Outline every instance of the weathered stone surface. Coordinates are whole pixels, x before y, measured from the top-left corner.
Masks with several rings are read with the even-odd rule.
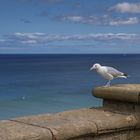
[[[125,84],[121,85],[116,85],[108,87],[98,87],[94,89],[93,90],[92,92],[95,97],[104,99],[113,100],[121,101],[125,102],[140,103],[140,84]]]
[[[82,110],[68,111],[51,115],[41,115],[37,116],[25,117],[14,119],[17,120],[20,122],[22,122],[37,125],[44,127],[49,127],[52,131],[54,135],[55,138],[59,140],[64,140],[72,138],[83,135],[93,134],[97,134],[97,129],[96,124],[92,121],[90,120],[91,114],[92,116],[91,111],[93,114],[93,111],[89,109],[80,109]],[[89,118],[88,116],[89,114]]]
[[[134,137],[130,140],[140,140],[140,129],[139,129],[135,131],[134,132]]]
[[[104,135],[103,133],[103,135],[99,135],[93,138],[87,139],[88,138],[82,139],[80,140],[132,140],[132,139],[134,136],[134,131],[119,131],[121,132],[113,133],[108,133]],[[79,140],[78,138],[77,140]]]
[[[0,121],[0,140],[52,140],[52,135],[50,131],[46,129],[42,128],[29,125],[28,125],[21,123],[9,121]]]
[[[1,121],[0,124],[0,137],[3,140],[50,140],[48,139],[57,140],[77,139],[81,138],[79,139],[85,138],[82,140],[92,140],[92,138],[102,140],[104,140],[105,137],[109,139],[110,137],[119,138],[120,136],[120,132],[129,131],[133,131],[138,122],[138,121],[135,116],[136,115],[128,114],[123,114],[115,113],[107,111],[104,111],[103,108],[99,108],[101,109],[85,109],[69,111],[64,112],[50,115],[43,115],[24,117],[14,119],[10,121]],[[123,134],[124,140],[127,135],[130,139],[130,137],[127,132]],[[114,136],[111,136],[111,134],[115,134],[113,133],[119,133]],[[131,138],[133,135],[134,137],[133,132]],[[139,137],[139,135],[136,136]],[[102,136],[105,135],[107,136]]]
[[[21,122],[32,124],[34,125],[38,125],[42,127],[49,127],[52,131],[56,139],[61,140],[71,139],[77,137],[87,135],[94,135],[107,133],[116,132],[122,130],[133,129],[137,124],[138,123],[135,117],[135,116],[127,114],[119,114],[107,111],[105,111],[102,109],[82,109],[80,110],[67,111],[60,113],[59,113],[52,115],[43,115],[27,117],[17,118],[14,120]]]
[[[99,135],[94,136],[90,135],[92,136],[84,136],[77,138],[71,139],[74,140],[140,140],[140,135],[139,137],[140,133],[140,130],[135,130],[137,131],[132,130],[128,130],[126,131],[122,131],[111,133],[107,133]]]
[[[104,109],[107,109],[109,111],[117,112],[117,111],[125,113],[124,112],[128,113],[126,112],[131,113],[140,112],[140,110],[138,111],[139,110],[135,108],[139,106],[139,105],[132,103],[128,102],[124,102],[120,101],[110,100],[104,99],[103,101],[103,105]]]

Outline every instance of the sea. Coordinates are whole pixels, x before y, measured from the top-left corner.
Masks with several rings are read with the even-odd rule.
[[[15,54],[1,54],[0,57],[0,119],[6,119],[29,115],[41,114],[50,113],[54,113],[69,110],[83,108],[97,107],[102,105],[102,100],[97,98],[93,97],[91,92],[93,88],[105,85],[107,81],[101,77],[94,71],[90,71],[90,67],[95,63],[99,63],[103,65],[111,66],[119,70],[128,74],[130,76],[126,79],[114,79],[111,83],[112,85],[116,84],[131,83],[140,83],[140,54]]]

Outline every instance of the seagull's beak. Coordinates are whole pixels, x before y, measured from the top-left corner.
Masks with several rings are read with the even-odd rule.
[[[92,70],[96,70],[96,67],[94,65],[89,69]]]
[[[93,70],[94,68],[95,67],[91,67],[90,70]]]

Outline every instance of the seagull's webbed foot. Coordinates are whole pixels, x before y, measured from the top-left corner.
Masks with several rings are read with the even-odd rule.
[[[111,81],[108,81],[106,85],[103,87],[110,87],[110,85]]]

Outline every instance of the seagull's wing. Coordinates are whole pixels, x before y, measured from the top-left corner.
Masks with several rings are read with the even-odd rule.
[[[117,77],[122,76],[125,74],[112,67],[108,67],[106,66],[107,73],[111,74],[113,77]]]

